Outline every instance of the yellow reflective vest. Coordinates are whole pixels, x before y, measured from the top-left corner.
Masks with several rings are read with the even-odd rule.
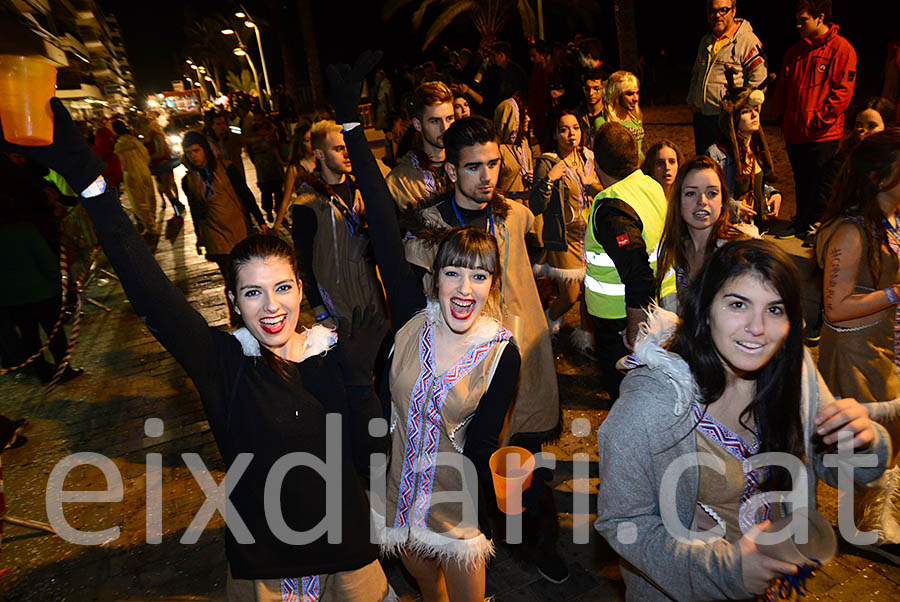
[[[588,224],[585,235],[585,296],[588,310],[591,315],[606,319],[626,318],[625,287],[611,258],[594,236],[594,216],[596,207],[607,199],[614,198],[626,203],[636,212],[642,223],[642,236],[648,253],[651,270],[656,274],[660,240],[663,232],[667,207],[666,198],[661,186],[651,177],[646,175],[639,169],[628,176],[600,192],[594,199],[592,206],[587,210],[589,214],[584,216]],[[672,270],[661,283],[660,298],[674,292],[676,288],[675,275]]]

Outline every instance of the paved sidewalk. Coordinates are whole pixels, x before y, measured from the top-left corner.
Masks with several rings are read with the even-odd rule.
[[[216,515],[194,545],[179,542],[205,498],[181,456],[196,452],[219,481],[224,467],[202,411],[196,391],[180,367],[154,339],[133,312],[117,281],[103,276],[93,283],[87,293],[113,310],[108,313],[87,303],[73,364],[87,368],[87,374],[52,391],[42,402],[37,381],[15,376],[0,377],[0,412],[11,417],[29,417],[28,445],[2,454],[9,514],[46,522],[45,488],[52,469],[61,459],[75,452],[93,452],[108,456],[122,477],[122,501],[64,504],[65,516],[74,528],[94,531],[118,526],[119,534],[102,546],[76,546],[56,536],[6,524],[0,566],[11,570],[0,582],[0,600],[78,601],[221,600],[224,595],[225,566],[222,517]],[[577,523],[573,512],[574,490],[590,494],[589,508],[594,508],[598,476],[594,462],[588,482],[573,480],[572,459],[579,452],[596,461],[595,431],[610,405],[594,366],[563,342],[558,349],[558,368],[565,432],[558,443],[547,448],[560,458],[554,484],[562,531],[561,551],[572,573],[566,584],[552,585],[540,578],[534,567],[513,559],[503,544],[487,572],[487,593],[500,602],[622,600],[624,592],[615,555],[590,527],[593,514]],[[171,240],[161,239],[155,255],[165,271],[211,324],[225,327],[228,317],[218,268],[197,255],[191,219]],[[810,581],[811,600],[900,600],[900,568],[863,556],[850,547],[842,547],[840,556]],[[146,540],[146,454],[161,453],[163,464],[162,543],[149,545]],[[89,466],[69,471],[64,488],[74,490],[104,490],[108,484],[100,471]],[[385,563],[391,582],[405,600],[416,600],[414,588],[396,561]],[[822,486],[819,496],[826,515],[835,522],[835,491]],[[166,430],[156,438],[144,434],[144,421],[149,418],[162,418]],[[580,418],[589,421],[591,427],[581,438],[572,433],[572,421]],[[588,534],[589,543],[573,544],[573,532]],[[163,231],[172,209],[168,206],[160,217]],[[569,329],[578,322],[575,312],[566,317]],[[306,306],[302,321],[313,321]]]

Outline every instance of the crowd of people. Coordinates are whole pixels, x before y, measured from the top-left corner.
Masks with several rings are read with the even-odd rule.
[[[369,601],[395,599],[378,557],[398,555],[427,601],[484,600],[486,567],[500,540],[554,584],[567,580],[548,466],[540,465],[522,496],[522,538],[513,538],[495,500],[489,459],[502,446],[514,444],[536,454],[561,435],[561,416],[554,353],[570,310],[579,307],[571,344],[598,365],[612,408],[598,432],[600,482],[595,528],[620,556],[628,600],[743,599],[770,594],[774,583],[805,568],[768,557],[755,542],[772,521],[794,511],[771,493],[799,487],[783,467],[747,468],[754,455],[778,451],[793,455],[808,467],[806,506],[816,508],[816,479],[833,485],[851,460],[825,461],[843,434],[847,447],[876,459],[854,471],[856,529],[876,532],[873,550],[900,564],[900,469],[894,465],[900,438],[900,151],[897,98],[870,98],[853,106],[857,54],[832,19],[830,0],[796,2],[797,41],[772,71],[761,43],[732,0],[707,0],[709,31],[700,41],[689,87],[695,145],[692,154],[643,125],[639,74],[606,68],[598,39],[530,46],[531,74],[513,60],[511,45],[501,41],[482,52],[446,52],[441,63],[376,70],[381,53],[365,52],[353,67],[328,66],[332,110],[291,121],[293,110],[270,115],[237,98],[230,111],[211,111],[182,139],[186,210],[172,172],[177,162],[155,117],[112,120],[87,137],[55,100],[55,141],[48,148],[4,147],[3,166],[18,191],[2,195],[4,274],[30,284],[0,305],[23,348],[4,350],[5,366],[39,352],[38,324],[47,330],[61,307],[53,211],[57,204],[83,204],[135,310],[196,385],[225,464],[248,472],[229,495],[244,530],[226,529],[229,601],[305,599]],[[158,267],[152,253],[159,238],[155,191],[173,207],[176,227],[190,214],[199,251],[222,271],[234,331],[211,328]],[[261,492],[283,456],[302,451],[325,461],[330,427],[342,431],[339,499],[311,469],[293,469],[281,485],[282,527],[271,527]],[[772,95],[795,183],[795,215],[788,221],[760,116],[767,94]],[[677,499],[661,500],[666,470],[683,455],[712,456],[721,470],[692,464],[677,485]],[[343,534],[338,544],[324,534],[301,546],[287,538],[317,525],[339,506]],[[802,238],[817,266],[805,274],[766,231],[781,239]],[[665,505],[699,538],[687,542],[671,533],[664,522]],[[384,156],[376,160],[364,131],[367,120],[385,135]],[[803,288],[822,282],[818,311],[804,317]],[[247,186],[243,155],[255,166],[257,191]],[[299,323],[303,296],[313,311],[315,325]],[[54,366],[41,359],[41,378],[49,379]],[[127,216],[118,197],[121,187],[133,214]],[[58,363],[65,340],[49,347]],[[896,74],[884,91],[896,94]]]

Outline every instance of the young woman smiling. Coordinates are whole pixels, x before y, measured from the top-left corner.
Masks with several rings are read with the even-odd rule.
[[[502,264],[494,234],[480,227],[453,227],[444,233],[433,262],[431,288],[423,295],[421,281],[407,262],[393,201],[361,128],[350,125],[359,121],[358,105],[360,81],[378,58],[378,54],[365,53],[351,73],[328,69],[338,121],[345,123],[345,139],[361,191],[366,201],[372,246],[384,284],[396,333],[382,397],[391,424],[392,450],[387,476],[385,504],[374,509],[376,530],[383,551],[399,554],[404,564],[416,580],[426,602],[484,601],[486,561],[494,552],[481,504],[492,489],[488,458],[498,447],[501,430],[519,378],[520,356],[508,330],[499,323]],[[468,480],[461,467],[474,465],[478,480]],[[499,168],[496,144],[491,142],[491,169]],[[458,185],[456,195],[475,194],[481,189]],[[450,136],[463,120],[453,125],[445,135]],[[439,503],[452,494],[454,503]]]
[[[56,170],[81,193],[101,244],[135,310],[152,333],[183,367],[196,387],[226,467],[237,473],[229,487],[229,511],[224,535],[229,569],[225,598],[230,602],[282,600],[282,591],[314,593],[322,600],[378,601],[395,599],[377,559],[377,547],[369,542],[369,504],[357,473],[367,474],[369,453],[386,450],[388,439],[368,436],[368,420],[381,414],[372,384],[371,371],[383,327],[369,323],[358,311],[352,335],[337,342],[333,332],[320,326],[296,333],[302,296],[293,250],[277,237],[250,236],[231,248],[224,268],[228,298],[244,326],[231,334],[209,325],[167,278],[121,208],[115,188],[105,188],[102,162],[92,153],[61,103],[53,98],[54,140],[50,147],[15,147],[1,143]],[[263,502],[270,474],[291,454],[307,453],[323,462],[335,462],[328,442],[340,434],[339,474],[324,475],[294,462],[284,476],[276,502],[281,516],[268,512],[272,501]],[[301,545],[296,536],[316,529],[323,520],[330,531],[341,526],[337,544],[329,531]],[[340,489],[337,504],[326,493]],[[336,424],[327,418],[332,412],[340,416]]]
[[[557,283],[560,292],[545,313],[552,337],[559,333],[566,313],[578,300],[584,278],[584,231],[586,224],[582,214],[601,187],[594,170],[592,150],[582,147],[583,136],[580,121],[573,111],[563,110],[557,115],[554,131],[557,147],[556,152],[545,152],[537,161],[535,167],[535,185],[530,194],[529,207],[535,215],[543,215],[544,262],[533,266],[536,275],[549,277]],[[593,345],[592,327],[588,318],[572,334],[572,342],[581,349],[589,350]]]
[[[890,448],[884,428],[870,421],[864,408],[853,399],[833,399],[802,342],[803,320],[796,268],[789,256],[768,242],[755,240],[730,242],[716,250],[694,279],[683,307],[681,324],[669,312],[653,311],[634,352],[643,365],[625,376],[619,398],[598,431],[600,470],[596,528],[621,557],[627,601],[747,599],[765,592],[775,578],[796,573],[798,566],[765,556],[754,544],[761,529],[785,513],[785,505],[762,493],[797,489],[788,471],[780,466],[744,470],[748,459],[766,452],[785,452],[806,464],[806,506],[815,509],[817,476],[836,487],[838,467],[825,467],[824,455],[842,431],[852,436],[849,445],[858,452],[876,454],[876,465],[852,472],[857,485],[870,483],[883,472]],[[674,481],[663,478],[669,467],[703,453],[704,465],[696,459],[685,464]],[[673,528],[683,529],[677,539]]]

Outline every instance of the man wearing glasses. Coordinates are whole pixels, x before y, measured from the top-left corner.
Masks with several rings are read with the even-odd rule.
[[[735,86],[757,87],[767,76],[767,67],[761,44],[748,21],[735,18],[737,0],[707,0],[707,16],[711,31],[701,39],[693,68],[688,103],[695,110],[693,123],[696,154],[703,154],[715,141],[718,131],[718,117],[727,86],[726,69],[733,71]]]

